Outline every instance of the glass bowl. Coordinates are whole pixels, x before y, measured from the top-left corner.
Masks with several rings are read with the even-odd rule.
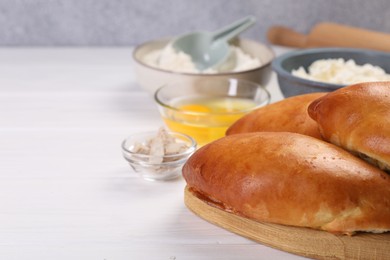
[[[228,79],[201,79],[191,83],[179,81],[167,84],[158,89],[155,94],[155,100],[157,104],[163,120],[168,128],[173,131],[186,134],[194,138],[200,146],[225,136],[225,132],[233,123],[246,114],[253,110],[270,103],[270,93],[264,88],[258,84],[253,82],[240,79],[230,78]]]
[[[196,149],[197,145],[194,139],[184,134],[172,132],[166,132],[172,137],[173,137],[176,143],[181,145],[185,145],[185,150],[179,152],[179,153],[164,155],[151,155],[140,152],[134,151],[135,146],[142,145],[147,145],[148,142],[157,136],[158,132],[146,132],[144,133],[139,133],[131,135],[124,139],[121,146],[123,156],[128,162],[133,170],[140,175],[143,179],[151,181],[164,181],[174,179],[180,176],[183,165]]]

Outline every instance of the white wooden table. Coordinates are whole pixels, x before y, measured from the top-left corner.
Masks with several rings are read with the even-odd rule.
[[[183,203],[183,190],[185,183],[183,179],[170,182],[147,182],[135,175],[121,155],[120,144],[124,137],[135,132],[157,130],[162,123],[152,98],[137,85],[133,71],[131,48],[99,49],[69,48],[45,49],[1,48],[0,53],[0,259],[150,259],[302,259],[293,255],[267,247],[226,231],[201,219],[189,211]],[[269,86],[274,101],[282,98],[274,77]]]

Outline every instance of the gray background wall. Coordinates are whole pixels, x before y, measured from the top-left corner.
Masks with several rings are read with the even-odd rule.
[[[257,24],[244,34],[247,37],[264,41],[268,26],[277,24],[289,26],[306,34],[314,24],[323,21],[332,21],[390,33],[390,0],[384,0],[240,0],[89,0],[0,0],[0,46],[131,46],[155,38],[176,35],[198,29],[213,30],[249,14],[255,15],[258,19]]]

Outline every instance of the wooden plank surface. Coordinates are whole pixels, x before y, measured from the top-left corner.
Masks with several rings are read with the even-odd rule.
[[[311,229],[258,222],[226,212],[210,205],[198,198],[186,188],[185,191],[185,205],[197,215],[211,223],[237,234],[251,239],[268,246],[299,255],[313,258],[322,259],[390,259],[390,233],[379,234],[361,233],[351,236],[339,236],[323,231]]]
[[[122,157],[120,146],[122,139],[131,134],[158,129],[163,123],[151,96],[138,85],[132,67],[132,48],[0,48],[0,252],[0,259],[13,260],[37,259],[42,260],[68,260],[72,259],[93,260],[121,260],[136,259],[159,260],[270,260],[304,260],[302,257],[261,245],[255,242],[203,221],[186,208],[183,202],[183,192],[186,182],[181,178],[167,182],[149,182],[138,177]],[[272,84],[268,86],[274,101],[282,98],[273,74]]]

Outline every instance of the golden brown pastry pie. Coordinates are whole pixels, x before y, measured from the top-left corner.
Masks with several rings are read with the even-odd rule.
[[[351,234],[357,231],[378,232],[384,232],[390,230],[390,175],[354,156],[348,152],[334,145],[318,139],[300,134],[283,132],[259,132],[232,135],[227,136],[201,148],[190,157],[183,169],[183,175],[189,188],[195,195],[224,210],[258,221],[318,229],[336,233]]]
[[[316,122],[312,119],[310,117],[307,112],[307,108],[310,103],[321,96],[325,95],[325,93],[313,93],[311,94],[305,94],[291,97],[264,107],[259,108],[246,115],[237,121],[227,130],[226,135],[241,133],[252,132],[272,131],[281,132],[292,132],[299,133],[315,137],[320,139],[321,137]]]
[[[381,168],[390,171],[390,82],[375,82],[371,83],[362,83],[342,88],[318,99],[311,104],[308,109],[308,113],[318,124],[323,139],[337,145],[358,155]]]

